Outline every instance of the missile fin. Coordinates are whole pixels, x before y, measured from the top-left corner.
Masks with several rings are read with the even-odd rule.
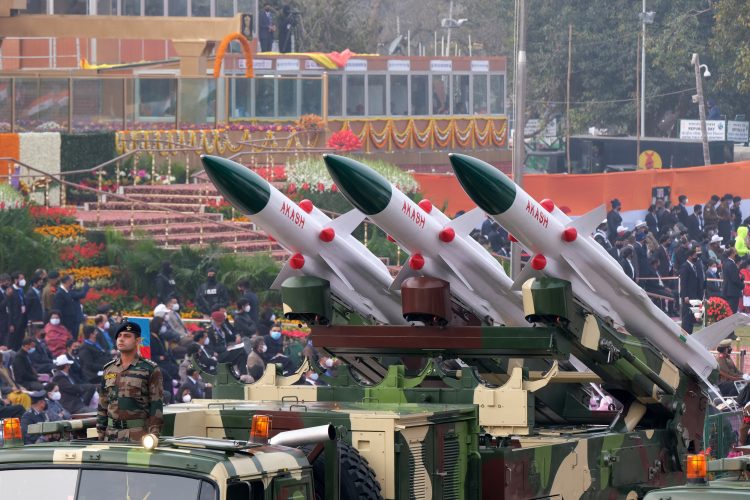
[[[389,291],[396,291],[400,290],[401,284],[408,278],[421,275],[420,273],[414,270],[409,266],[408,262],[403,265],[401,269],[389,287]]]
[[[570,267],[575,273],[590,289],[596,293],[596,289],[580,270],[576,264],[570,259],[563,255],[561,256]]]
[[[444,262],[450,269],[469,290],[473,292],[475,290],[468,281],[460,270],[460,267],[456,265],[452,255],[444,248],[438,254]]]
[[[531,278],[538,277],[542,275],[541,271],[534,270],[531,265],[527,264],[522,268],[520,273],[514,279],[514,281],[511,287],[511,291],[521,291],[523,284]]]
[[[280,289],[284,281],[289,278],[298,274],[296,270],[292,269],[290,265],[289,260],[287,260],[282,269],[277,276],[270,288],[276,290]]]
[[[336,234],[349,235],[362,223],[366,216],[362,212],[357,209],[353,209],[328,222],[325,227],[333,228]]]
[[[481,208],[477,207],[454,219],[449,222],[448,226],[454,229],[457,234],[462,235],[469,235],[474,229],[479,227],[487,216]]]
[[[726,338],[739,326],[750,324],[750,315],[743,313],[737,313],[730,316],[708,326],[693,334],[692,337],[707,349],[712,350],[716,348],[720,341]]]
[[[569,222],[566,226],[575,228],[580,235],[590,236],[596,231],[597,227],[601,224],[602,220],[606,218],[607,214],[606,209],[604,205],[600,205],[587,213]]]
[[[327,257],[324,252],[320,252],[320,256],[329,267],[332,271],[334,275],[338,277],[350,290],[355,290],[345,275],[340,269],[334,260]]]

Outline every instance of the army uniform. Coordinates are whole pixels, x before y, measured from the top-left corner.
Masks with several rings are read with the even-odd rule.
[[[151,433],[159,436],[163,422],[163,385],[161,369],[154,362],[137,355],[130,367],[124,367],[119,356],[105,365],[99,392],[100,399],[97,414],[97,430],[104,441],[139,441],[144,434]]]

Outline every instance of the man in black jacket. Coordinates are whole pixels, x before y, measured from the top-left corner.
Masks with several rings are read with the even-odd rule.
[[[31,391],[42,390],[43,386],[38,379],[38,375],[32,364],[29,353],[34,352],[34,339],[30,338],[23,339],[21,348],[17,353],[12,364],[13,376],[16,383],[26,389]]]
[[[682,223],[683,225],[687,226],[687,223],[689,215],[686,206],[687,202],[688,204],[688,199],[686,195],[680,195],[678,198],[678,204],[676,208],[676,214],[678,222]]]
[[[702,287],[699,280],[703,273],[697,271],[697,266],[701,265],[698,259],[698,248],[694,247],[689,252],[686,260],[682,265],[680,269],[680,289],[681,309],[682,327],[687,333],[692,334],[694,322],[694,316],[690,306],[690,300],[694,300],[701,299],[701,291]]]
[[[689,240],[701,242],[704,238],[704,223],[702,213],[702,205],[696,204],[693,208],[693,213],[687,219],[686,227],[688,231]]]
[[[79,356],[84,380],[88,383],[97,384],[101,382],[101,373],[104,365],[112,359],[112,356],[97,342],[98,332],[96,328],[87,327],[87,337],[84,341],[79,350]]]
[[[27,310],[27,318],[29,323],[43,323],[45,318],[45,313],[41,298],[42,290],[44,283],[44,279],[41,274],[35,274],[32,278],[31,286],[26,293],[25,299]]]
[[[179,400],[183,402],[189,402],[195,399],[205,399],[205,384],[201,378],[200,372],[194,368],[190,367],[186,372],[187,377],[184,384],[180,387],[179,394]],[[189,398],[184,397],[188,394]]]
[[[27,324],[27,308],[25,300],[25,292],[26,280],[22,273],[17,271],[11,274],[12,283],[11,287],[14,292],[7,298],[7,306],[9,321],[9,326],[8,347],[14,350],[18,350],[22,346],[21,342],[25,335]]]
[[[722,296],[728,303],[733,313],[736,313],[738,308],[740,299],[744,288],[744,283],[735,259],[737,255],[736,249],[732,247],[727,250],[725,261],[723,261],[722,268],[723,281],[722,286]]]
[[[607,220],[608,238],[613,245],[617,239],[618,233],[618,228],[622,223],[622,219],[620,212],[622,207],[620,200],[616,198],[611,201],[611,210],[607,214]]]
[[[259,300],[257,295],[252,291],[249,280],[243,278],[237,285],[241,298],[246,300],[250,306],[250,315],[254,324],[258,324],[260,311],[259,308]]]
[[[96,411],[96,408],[88,405],[97,389],[97,385],[87,383],[79,384],[75,384],[69,373],[73,361],[68,358],[65,354],[62,354],[55,359],[55,364],[58,368],[52,381],[59,387],[62,396],[60,402],[63,407],[71,414],[90,412]]]
[[[83,318],[83,314],[81,309],[80,300],[86,297],[89,287],[87,278],[83,279],[84,285],[81,290],[73,290],[74,281],[72,275],[64,275],[60,282],[54,299],[55,309],[60,311],[62,315],[61,321],[64,326],[70,331],[74,338],[78,338],[79,328]]]
[[[229,296],[227,288],[223,284],[218,282],[216,276],[216,269],[212,267],[207,270],[207,281],[199,286],[195,298],[195,302],[197,309],[207,317],[214,311],[220,308],[226,308],[229,304]]]
[[[160,273],[156,276],[156,282],[157,298],[160,304],[166,304],[170,298],[176,298],[176,283],[172,275],[172,268],[170,262],[164,261],[162,264]]]

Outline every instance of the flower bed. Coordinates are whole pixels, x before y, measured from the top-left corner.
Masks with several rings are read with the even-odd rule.
[[[74,267],[85,266],[98,266],[103,264],[103,259],[104,243],[85,242],[86,243],[63,247],[60,251],[60,258],[62,265]]]
[[[46,225],[35,228],[34,231],[37,233],[50,238],[60,240],[76,240],[85,233],[85,229],[77,224],[64,224],[62,225]]]
[[[90,279],[89,283],[90,287],[103,288],[111,287],[114,283],[113,278],[114,274],[112,269],[107,266],[87,266],[83,267],[78,267],[59,270],[61,275],[70,274],[75,280],[80,282],[85,279]]]
[[[727,301],[719,297],[711,297],[707,302],[705,310],[706,314],[706,323],[709,324],[715,323],[732,315],[732,311]]]
[[[75,208],[59,207],[29,206],[29,212],[37,226],[49,226],[70,225],[75,224]]]

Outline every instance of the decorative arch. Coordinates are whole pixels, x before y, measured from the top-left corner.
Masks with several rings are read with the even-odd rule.
[[[214,64],[213,75],[214,79],[219,77],[223,60],[226,52],[231,42],[235,40],[239,41],[241,45],[243,53],[246,59],[246,67],[245,76],[248,78],[253,78],[253,61],[250,43],[244,35],[238,32],[234,32],[226,36],[221,42],[217,50]]]

